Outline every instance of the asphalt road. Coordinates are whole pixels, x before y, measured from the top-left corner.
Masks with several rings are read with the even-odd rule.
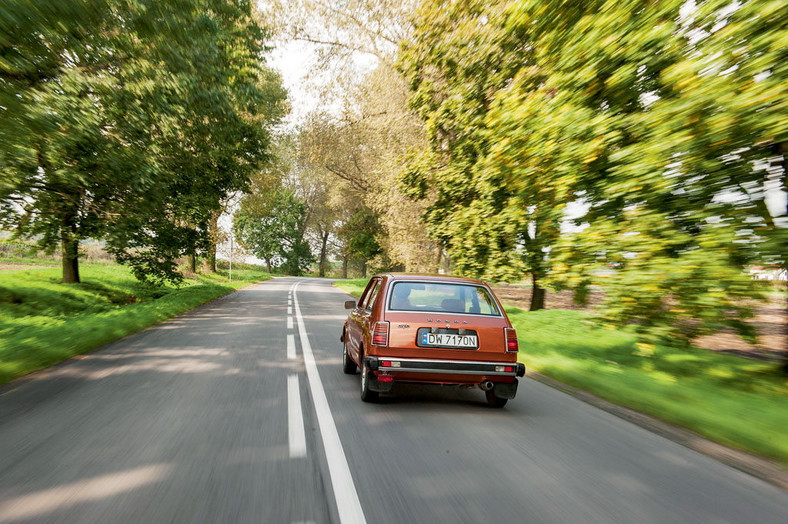
[[[423,386],[398,386],[395,396],[373,405],[359,401],[359,377],[342,374],[340,335],[346,296],[323,280],[277,279],[243,290],[77,360],[73,360],[0,395],[0,522],[153,522],[368,523],[540,522],[573,523],[788,522],[788,493],[530,379],[522,380],[517,398],[501,410],[487,408],[482,392]]]

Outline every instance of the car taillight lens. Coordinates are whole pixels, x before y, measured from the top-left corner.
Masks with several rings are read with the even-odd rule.
[[[388,346],[388,340],[389,324],[386,320],[381,322],[376,322],[373,329],[372,340],[372,345],[379,346]]]
[[[504,328],[505,333],[506,345],[506,352],[519,352],[519,346],[515,329],[511,328]]]

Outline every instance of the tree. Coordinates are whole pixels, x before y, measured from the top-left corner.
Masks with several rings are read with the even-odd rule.
[[[162,153],[166,161],[164,166],[169,176],[158,200],[153,200],[148,209],[154,224],[161,215],[168,218],[159,225],[179,232],[166,236],[137,227],[121,229],[132,233],[132,237],[117,235],[111,238],[111,247],[119,258],[133,265],[145,255],[147,246],[159,253],[158,259],[169,265],[168,258],[161,258],[162,247],[173,256],[188,254],[194,269],[197,252],[211,252],[216,246],[211,243],[210,224],[231,194],[249,189],[250,177],[270,161],[271,130],[285,114],[285,93],[278,74],[263,66],[266,34],[256,17],[250,1],[224,2],[217,0],[202,0],[202,8],[195,10],[188,6],[173,10],[162,8],[161,21],[169,33],[160,32],[168,38],[159,43],[165,50],[173,33],[184,36],[184,49],[175,54],[165,52],[163,58],[175,75],[182,105],[174,120],[178,131],[162,140]],[[167,246],[156,246],[164,239],[168,240]],[[135,220],[147,218],[141,213]],[[195,17],[200,24],[194,28]]]
[[[324,177],[321,171],[328,171],[349,194],[333,194],[329,200],[335,203],[346,199],[331,211],[342,223],[362,207],[374,212],[380,226],[375,238],[383,250],[375,263],[383,267],[394,265],[410,270],[435,271],[435,252],[441,249],[429,236],[421,218],[425,206],[403,196],[398,190],[398,176],[405,156],[410,149],[423,147],[423,125],[408,107],[408,86],[401,74],[393,67],[398,47],[413,29],[410,17],[416,2],[411,0],[374,2],[359,1],[325,2],[321,0],[300,0],[296,2],[274,2],[269,4],[274,26],[283,37],[310,43],[317,49],[318,60],[309,78],[326,101],[322,106],[338,107],[336,112],[310,114],[301,127],[299,145],[303,157],[315,176]],[[320,238],[329,242],[325,227]]]
[[[274,0],[266,4],[266,13],[271,19],[271,24],[285,37],[313,44],[319,47],[321,61],[324,66],[332,63],[345,67],[360,53],[372,56],[391,67],[399,45],[408,37],[411,29],[410,17],[418,0],[381,0],[373,2],[366,0],[343,0],[339,1],[317,0]]]
[[[3,124],[1,131],[9,140],[0,147],[0,168],[4,174],[0,192],[0,221],[21,236],[37,236],[42,247],[62,246],[64,282],[78,282],[78,241],[88,237],[104,237],[119,261],[131,263],[138,278],[178,279],[174,259],[205,246],[208,220],[228,192],[247,187],[249,173],[266,160],[269,127],[281,116],[284,93],[277,80],[261,64],[264,34],[247,1],[185,0],[166,2],[91,1],[87,15],[82,2],[28,4],[20,1],[17,12],[0,16],[3,31],[0,54],[11,57],[0,65],[0,95],[12,121],[28,123],[19,131]]]
[[[287,274],[300,275],[313,261],[308,243],[304,239],[306,216],[306,205],[289,189],[280,189],[272,193],[264,202],[260,197],[250,201],[244,200],[234,218],[234,231],[242,245],[257,257],[265,261],[269,272],[273,270],[274,263],[278,263]]]
[[[339,234],[346,239],[345,246],[345,254],[351,259],[358,260],[361,264],[361,274],[362,278],[367,276],[368,261],[374,257],[382,253],[382,249],[376,238],[380,228],[375,215],[370,209],[362,208],[355,212],[343,226]]]
[[[410,103],[426,124],[430,148],[413,155],[402,180],[407,194],[418,199],[429,199],[425,218],[433,236],[446,246],[457,269],[462,273],[493,279],[513,280],[530,273],[533,284],[531,310],[544,308],[544,291],[539,285],[549,266],[547,260],[549,249],[557,238],[563,202],[551,194],[553,187],[543,171],[531,172],[516,162],[505,162],[508,173],[492,166],[491,149],[497,145],[496,135],[487,128],[495,123],[493,101],[497,93],[506,88],[518,71],[527,69],[532,64],[528,47],[505,27],[507,2],[491,4],[474,0],[463,0],[447,6],[439,2],[424,2],[417,13],[413,39],[403,46],[399,64],[413,91]]]
[[[506,27],[532,50],[530,65],[520,70],[496,96],[487,126],[496,143],[484,163],[489,174],[522,179],[531,192],[541,179],[558,203],[581,199],[590,209],[580,220],[585,228],[560,240],[551,252],[554,282],[582,288],[592,282],[604,284],[607,297],[603,316],[613,322],[632,322],[646,340],[689,338],[730,324],[747,337],[753,333],[742,320],[750,313],[744,299],[761,296],[757,286],[743,271],[745,264],[770,259],[785,264],[774,248],[786,232],[777,225],[764,200],[764,188],[771,178],[784,181],[784,173],[766,170],[777,146],[785,141],[786,127],[776,115],[785,109],[784,50],[774,44],[785,21],[775,4],[754,1],[731,7],[724,2],[702,2],[692,11],[679,1],[586,2],[573,4],[522,0],[512,7]],[[554,198],[541,192],[536,200],[552,202]]]
[[[109,2],[97,2],[91,6],[97,10],[88,15],[78,13],[80,6],[74,1],[59,7],[48,3],[35,6],[19,2],[13,15],[4,8],[2,55],[12,58],[1,66],[4,111],[9,111],[9,120],[3,119],[3,136],[10,139],[1,146],[0,168],[4,175],[0,195],[2,224],[6,227],[14,227],[19,236],[39,236],[42,247],[62,246],[64,282],[79,282],[78,243],[81,238],[102,234],[105,218],[118,215],[128,194],[129,185],[135,182],[149,190],[148,180],[139,176],[156,168],[144,153],[150,144],[146,137],[133,135],[135,120],[119,120],[131,92],[140,87],[138,82],[120,86],[116,72],[110,65],[119,53],[121,44],[114,32],[117,28]],[[16,132],[11,129],[15,122],[22,124]]]

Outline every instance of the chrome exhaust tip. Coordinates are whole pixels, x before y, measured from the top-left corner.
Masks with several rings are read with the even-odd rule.
[[[479,385],[480,389],[484,391],[488,391],[493,390],[494,386],[493,382],[489,380],[485,380]]]

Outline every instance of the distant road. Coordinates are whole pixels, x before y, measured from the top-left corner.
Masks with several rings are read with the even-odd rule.
[[[340,336],[346,296],[323,279],[278,278],[237,292],[83,358],[71,361],[0,396],[0,522],[87,522],[91,523],[204,522],[303,523],[542,523],[787,523],[788,493],[530,379],[522,380],[517,398],[501,410],[487,408],[482,392],[400,385],[396,396],[373,405],[359,401],[359,377],[342,374]]]

